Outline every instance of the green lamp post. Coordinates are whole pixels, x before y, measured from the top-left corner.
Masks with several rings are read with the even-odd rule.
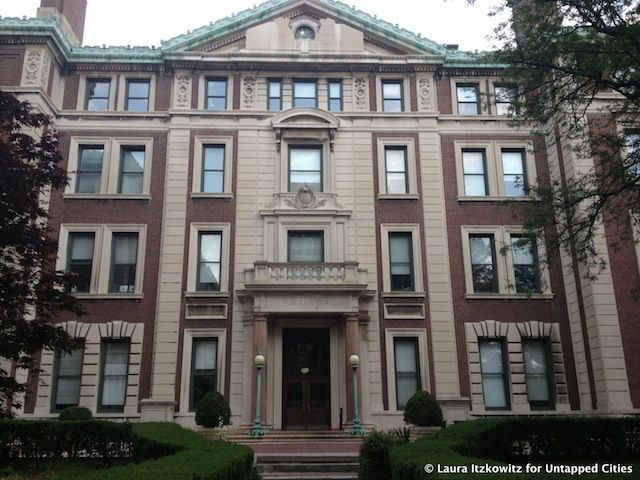
[[[256,405],[256,413],[254,422],[250,432],[250,437],[257,437],[264,436],[266,432],[262,426],[260,412],[261,408],[262,372],[265,362],[265,357],[261,354],[257,354],[254,360],[255,365],[257,369]]]
[[[358,354],[352,354],[349,359],[349,361],[353,371],[353,388],[354,410],[354,418],[351,426],[348,432],[351,435],[365,435],[366,433],[361,424],[359,413],[359,409],[358,376],[357,372],[360,361]]]

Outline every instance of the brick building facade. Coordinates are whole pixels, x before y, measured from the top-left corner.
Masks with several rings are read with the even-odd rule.
[[[638,309],[628,286],[638,283],[638,252],[632,242],[613,251],[615,229],[601,225],[597,238],[610,266],[595,280],[587,280],[566,251],[546,269],[537,267],[546,254],[543,240],[522,237],[523,184],[562,179],[593,168],[593,159],[577,157],[551,125],[546,138],[507,125],[513,86],[502,83],[498,67],[478,63],[469,55],[425,39],[332,0],[274,0],[162,43],[161,48],[81,47],[86,1],[43,0],[36,19],[0,18],[0,87],[54,117],[70,182],[65,191],[54,191],[47,200],[54,234],[59,243],[58,269],[75,271],[81,280],[76,294],[88,312],[82,317],[60,317],[64,329],[85,340],[84,349],[68,354],[44,351],[21,416],[51,417],[67,405],[84,405],[100,417],[175,421],[192,426],[195,405],[207,389],[222,391],[231,404],[233,425],[245,429],[253,420],[256,398],[255,354],[265,356],[260,412],[266,425],[275,429],[336,429],[354,419],[350,355],[360,356],[361,413],[364,424],[386,428],[401,424],[404,403],[416,389],[435,392],[448,422],[499,414],[637,413],[640,409]]]

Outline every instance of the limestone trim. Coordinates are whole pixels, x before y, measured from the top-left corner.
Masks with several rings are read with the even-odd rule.
[[[186,295],[201,294],[205,296],[209,293],[215,296],[229,292],[230,248],[230,233],[231,229],[229,223],[191,223],[189,233],[188,264],[187,290]],[[220,288],[219,292],[198,292],[196,291],[198,263],[198,240],[199,232],[212,231],[221,232],[222,236],[221,251],[221,259]]]
[[[219,111],[230,110],[234,110],[233,106],[234,90],[235,86],[234,77],[227,72],[207,72],[199,75],[198,86],[198,102],[199,104],[198,108],[208,112],[215,112],[220,110],[210,109],[207,108],[207,80],[212,79],[222,79],[226,80],[226,96],[225,109]]]
[[[459,115],[463,118],[467,119],[471,118],[475,118],[482,115],[489,115],[488,106],[486,99],[488,94],[487,89],[487,77],[450,77],[451,98],[453,115]],[[477,85],[479,94],[477,100],[479,104],[480,108],[478,115],[461,115],[458,110],[457,87],[458,84],[472,84]]]
[[[406,293],[410,296],[417,294],[424,294],[424,290],[422,266],[422,253],[420,233],[420,226],[417,224],[396,223],[398,224],[380,224],[381,240],[381,252],[382,256],[381,260],[383,277],[383,296],[392,293],[391,288],[390,258],[389,249],[389,234],[399,232],[407,232],[411,234],[413,257],[413,266],[414,290]]]
[[[378,178],[378,198],[418,198],[416,159],[416,145],[417,139],[414,137],[386,137],[382,136],[377,138]],[[406,170],[408,191],[404,194],[389,194],[387,190],[386,153],[386,147],[404,147],[406,156]]]
[[[190,72],[176,71],[174,78],[172,96],[173,96],[172,103],[174,109],[191,109],[192,87],[193,80]]]
[[[427,354],[427,338],[425,329],[399,328],[386,328],[384,331],[385,335],[387,384],[389,393],[388,398],[389,413],[401,413],[402,411],[397,408],[397,401],[395,367],[395,356],[394,339],[399,338],[417,338],[418,342],[418,362],[420,370],[421,390],[431,391],[431,386],[429,383],[429,358]]]
[[[116,104],[116,110],[121,111],[127,111],[126,107],[128,88],[128,82],[138,80],[147,80],[149,83],[148,112],[152,112],[155,111],[156,83],[156,76],[151,74],[141,73],[136,74],[130,73],[132,74],[120,75],[118,79],[118,96]]]
[[[383,88],[382,90],[383,81],[393,80],[401,82],[402,90],[402,112],[410,112],[411,110],[412,98],[411,97],[412,93],[410,87],[410,82],[408,76],[396,73],[384,74],[379,74],[376,78],[376,103],[378,112],[384,112],[383,95]],[[392,113],[400,113],[398,112],[389,112]]]
[[[79,82],[76,110],[96,113],[88,110],[85,107],[87,92],[87,84],[90,79],[102,79],[109,80],[110,84],[109,89],[109,95],[107,111],[111,111],[115,110],[116,102],[116,92],[118,85],[118,74],[108,74],[104,72],[96,71],[95,72],[91,72],[80,75]],[[101,114],[101,111],[96,112]]]
[[[465,333],[466,337],[471,387],[472,415],[500,414],[494,410],[487,411],[484,405],[478,340],[483,339],[503,339],[507,351],[505,357],[508,362],[506,369],[508,390],[507,394],[511,400],[509,410],[505,410],[503,414],[541,414],[566,413],[570,411],[560,335],[560,324],[535,321],[513,323],[490,320],[484,320],[479,322],[465,324]],[[551,352],[550,358],[551,362],[550,373],[554,389],[552,393],[555,397],[554,408],[541,410],[531,408],[528,400],[522,343],[526,339],[548,339]]]
[[[37,86],[45,90],[49,87],[49,79],[52,63],[51,56],[46,48],[27,48],[25,51],[21,82],[20,86]]]
[[[223,393],[224,391],[226,367],[226,349],[227,329],[223,328],[186,328],[184,332],[183,340],[182,361],[180,400],[178,411],[179,415],[195,416],[195,412],[189,410],[190,383],[191,375],[193,341],[197,338],[217,338],[217,356],[216,360],[217,376],[217,391]]]
[[[511,235],[523,234],[523,228],[519,226],[475,226],[461,225],[463,257],[465,276],[466,298],[494,298],[547,299],[552,298],[551,286],[549,272],[544,261],[547,257],[543,239],[537,239],[536,244],[540,270],[540,292],[518,293],[516,287],[515,273],[511,248]],[[498,292],[494,293],[479,294],[474,292],[469,237],[474,234],[482,234],[493,235],[494,241],[496,269],[498,285]]]
[[[206,136],[197,136],[194,138],[193,161],[193,171],[191,192],[192,196],[203,197],[218,197],[222,196],[233,197],[232,181],[233,177],[234,153],[233,136],[227,135],[208,135]],[[202,185],[204,147],[209,146],[224,146],[224,171],[223,192],[202,192]]]

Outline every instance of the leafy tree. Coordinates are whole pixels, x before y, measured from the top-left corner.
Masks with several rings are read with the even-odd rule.
[[[513,125],[529,127],[544,135],[550,148],[556,148],[558,144],[569,145],[577,158],[595,158],[595,168],[563,179],[553,179],[549,184],[532,187],[529,193],[538,201],[530,203],[526,209],[524,228],[531,235],[546,236],[550,252],[557,251],[558,247],[570,249],[579,262],[586,266],[589,275],[596,276],[606,264],[596,245],[594,234],[603,220],[615,227],[619,242],[631,238],[630,211],[634,218],[640,214],[640,0],[504,0],[499,10],[512,12],[509,18],[496,29],[496,38],[501,44],[499,50],[485,55],[485,60],[505,65],[504,78],[519,86],[521,97],[514,105],[519,114],[512,116]]]
[[[13,95],[0,91],[0,356],[13,362],[17,368],[32,369],[34,356],[43,348],[71,349],[78,346],[68,334],[52,323],[54,318],[61,310],[81,314],[81,310],[74,296],[68,293],[75,279],[53,269],[57,246],[49,237],[48,217],[43,200],[50,190],[64,187],[67,181],[66,171],[59,166],[58,140],[47,115],[34,112],[28,103],[18,101]],[[13,410],[22,407],[15,399],[15,394],[26,391],[26,384],[18,382],[5,369],[0,369],[0,418],[13,416]]]

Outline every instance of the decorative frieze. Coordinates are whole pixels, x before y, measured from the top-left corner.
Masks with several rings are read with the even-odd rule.
[[[418,81],[418,88],[419,110],[433,110],[433,86],[431,78],[420,78]]]
[[[49,73],[51,65],[51,58],[45,49],[28,49],[25,54],[22,77],[21,84],[23,86],[38,86],[46,90],[49,80]]]
[[[355,109],[360,110],[364,110],[368,109],[368,83],[366,77],[358,77],[354,79],[353,93],[354,97],[354,103]]]
[[[243,106],[246,108],[255,108],[256,90],[256,78],[253,76],[248,76],[243,78],[243,86],[242,90],[243,94]]]
[[[175,76],[174,87],[174,108],[179,109],[187,109],[191,108],[192,86],[192,79],[191,75],[184,73],[180,73]]]

